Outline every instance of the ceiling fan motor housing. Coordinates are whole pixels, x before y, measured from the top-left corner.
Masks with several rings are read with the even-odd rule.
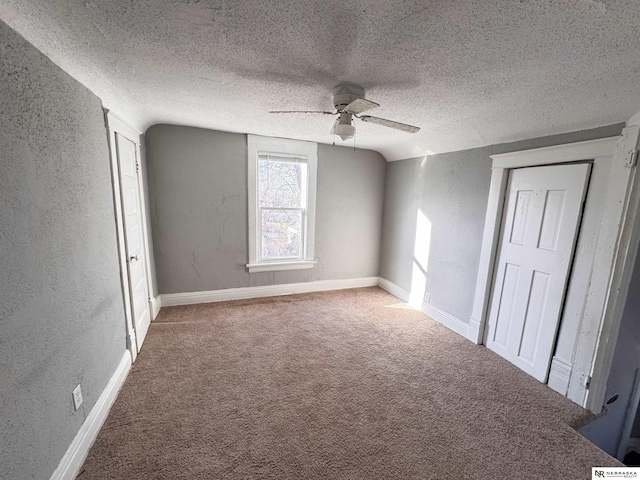
[[[364,88],[356,84],[348,82],[342,82],[334,87],[332,92],[333,94],[333,100],[334,106],[339,113],[354,100],[365,97],[365,92]]]
[[[337,135],[343,140],[353,138],[355,131],[355,127],[353,124],[353,117],[357,118],[363,121],[376,124],[410,133],[415,133],[419,131],[419,127],[368,115],[362,115],[363,113],[380,106],[378,103],[365,99],[365,90],[362,86],[349,82],[341,82],[332,89],[333,101],[336,111],[332,112],[315,110],[292,110],[272,111],[269,113],[287,113],[334,115],[339,114],[331,131],[331,135]]]

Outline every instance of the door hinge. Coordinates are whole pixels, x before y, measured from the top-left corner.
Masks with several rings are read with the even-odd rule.
[[[136,161],[136,173],[139,173],[139,163],[140,162]]]
[[[582,387],[587,390],[589,389],[591,380],[591,376],[586,374],[580,374],[580,383]]]
[[[625,157],[625,167],[630,168],[636,166],[638,157],[638,152],[637,148],[632,150],[628,151]]]

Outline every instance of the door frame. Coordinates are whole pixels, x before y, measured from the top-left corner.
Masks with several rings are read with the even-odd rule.
[[[137,163],[142,164],[141,149],[141,139],[142,133],[129,125],[110,110],[104,109],[110,153],[115,215],[122,290],[124,300],[125,320],[126,346],[132,356],[132,361],[136,360],[139,348],[137,342],[132,309],[128,274],[123,212],[121,198],[121,186],[117,154],[116,133],[122,136],[134,143],[136,149]],[[146,279],[148,295],[148,304],[151,321],[153,321],[159,309],[157,303],[152,296],[152,289],[149,244],[149,237],[147,227],[146,205],[142,175],[137,175],[143,241],[142,246],[145,263],[144,271]]]
[[[541,382],[546,383],[556,348],[556,342],[560,334],[560,325],[564,312],[563,305],[571,303],[571,297],[566,296],[569,289],[574,257],[580,249],[579,240],[593,166],[592,162],[572,162],[561,164],[513,169],[508,176],[505,192],[504,207],[497,248],[491,299],[488,306],[486,329],[483,339],[486,346]],[[564,207],[560,206],[561,217],[554,222],[559,229],[555,234],[555,241],[566,242],[563,247],[542,253],[544,261],[553,254],[554,259],[543,268],[551,283],[546,286],[544,297],[558,303],[544,305],[541,314],[551,307],[549,312],[539,319],[538,329],[544,327],[532,348],[532,357],[527,360],[520,357],[520,347],[525,337],[528,311],[535,279],[536,267],[529,274],[524,272],[532,266],[523,266],[524,257],[536,254],[526,249],[536,246],[537,239],[532,246],[530,235],[535,232],[539,233],[546,222],[547,194],[556,189],[566,192]],[[523,292],[514,291],[513,296],[524,303],[524,317],[518,317],[522,323],[513,324],[510,320],[505,332],[504,345],[494,339],[500,325],[501,295],[496,295],[496,287],[500,292],[507,284],[507,265],[512,262],[521,267],[522,282],[531,289],[525,293],[528,300],[521,296]],[[524,214],[525,218],[537,219],[540,224],[531,228],[526,220],[523,228],[521,241],[517,247],[511,246],[513,232],[509,233],[515,225],[521,189],[533,192],[530,201],[531,209]],[[569,233],[570,237],[559,237],[562,231]],[[514,333],[519,340],[514,351]],[[561,264],[557,262],[560,255],[566,259]],[[559,174],[563,179],[560,183],[556,183]],[[540,216],[533,210],[536,204]],[[539,196],[538,191],[547,191]],[[569,217],[560,221],[569,212]],[[510,258],[505,265],[505,257]]]
[[[612,162],[607,184],[606,198],[593,260],[593,269],[584,305],[584,312],[576,342],[573,364],[568,366],[568,397],[573,401],[596,413],[600,413],[605,394],[606,384],[612,360],[640,235],[640,222],[637,218],[640,201],[640,189],[635,166],[629,164],[629,152],[637,149],[640,126],[626,127],[619,136],[501,154],[492,155],[492,174],[472,313],[469,326],[469,339],[478,345],[484,342],[489,307],[509,173],[511,169],[581,161],[606,159]]]

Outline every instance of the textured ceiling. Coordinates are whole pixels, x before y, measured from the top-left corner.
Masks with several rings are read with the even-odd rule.
[[[331,109],[331,87],[343,80],[359,83],[367,89],[367,97],[382,105],[371,114],[422,127],[420,134],[407,134],[372,124],[357,122],[356,146],[380,151],[388,161],[622,122],[640,110],[640,2],[636,0],[469,0],[465,1],[367,0],[0,0],[0,18],[100,97],[107,107],[143,130],[155,123],[185,124],[221,130],[308,139],[330,144],[332,117],[269,115],[271,109]]]

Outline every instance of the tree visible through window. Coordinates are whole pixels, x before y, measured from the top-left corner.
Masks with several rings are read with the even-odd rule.
[[[313,142],[253,135],[247,135],[247,150],[248,250],[247,270],[251,273],[306,269],[313,268],[316,263],[314,256],[315,244],[315,216],[317,177],[317,144]]]
[[[299,259],[304,258],[304,238],[307,180],[307,167],[306,158],[259,154],[258,159],[258,186],[260,242],[260,260]]]

